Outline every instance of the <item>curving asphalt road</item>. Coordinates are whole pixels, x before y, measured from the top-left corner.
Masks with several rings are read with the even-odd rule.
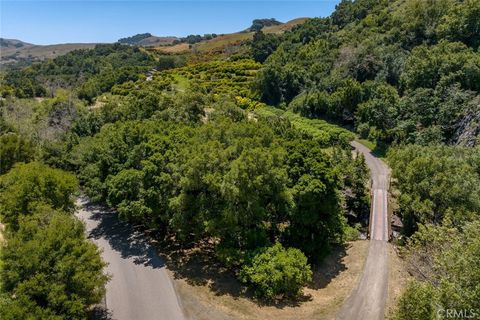
[[[88,235],[103,251],[101,256],[108,264],[107,271],[112,277],[107,286],[105,303],[106,311],[102,316],[103,318],[120,320],[148,320],[152,319],[163,320],[183,320],[185,317],[171,281],[166,271],[164,262],[157,254],[152,246],[146,241],[141,232],[136,231],[127,223],[119,220],[115,213],[99,206],[91,205],[86,198],[80,197],[77,201],[78,210],[76,215],[85,222]]]
[[[337,319],[346,320],[380,320],[384,319],[384,312],[387,295],[388,283],[388,254],[387,250],[388,232],[388,212],[387,208],[388,200],[389,174],[390,172],[388,166],[382,161],[373,155],[370,150],[358,142],[355,141],[351,143],[355,150],[365,156],[366,163],[370,170],[372,185],[372,193],[373,197],[372,206],[371,219],[369,228],[370,232],[370,243],[367,257],[363,272],[356,288],[352,292],[342,307],[337,315]]]

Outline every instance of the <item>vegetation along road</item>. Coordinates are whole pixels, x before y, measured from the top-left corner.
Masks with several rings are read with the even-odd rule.
[[[339,312],[337,318],[346,320],[353,319],[383,319],[387,292],[388,268],[387,269],[388,257],[387,253],[388,229],[388,211],[387,200],[389,181],[389,169],[385,163],[373,155],[369,149],[358,142],[354,141],[352,145],[357,151],[364,155],[367,164],[370,170],[372,182],[372,192],[373,196],[370,226],[370,238],[371,240],[368,254],[363,273],[356,288],[351,294]]]
[[[86,229],[90,238],[103,250],[102,257],[108,264],[107,271],[112,277],[106,288],[106,317],[118,320],[129,319],[139,319],[146,320],[150,319],[181,320],[185,318],[177,297],[172,283],[168,275],[163,261],[157,254],[152,246],[146,241],[141,232],[137,232],[126,222],[119,220],[115,212],[109,212],[103,208],[89,204],[86,198],[79,198],[77,203],[80,207],[76,215],[86,223]]]

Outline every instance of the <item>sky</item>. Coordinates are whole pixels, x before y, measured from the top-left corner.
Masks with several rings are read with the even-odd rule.
[[[80,1],[76,0],[36,1],[14,0],[0,0],[0,36],[4,38],[16,39],[35,44],[113,42],[120,38],[146,32],[159,36],[185,36],[189,34],[222,33],[236,32],[248,28],[254,18],[274,18],[283,22],[300,17],[323,17],[331,14],[339,0],[281,1],[270,0],[258,1],[235,0],[211,1],[198,0],[194,1],[140,1],[112,0],[106,1],[94,0]]]

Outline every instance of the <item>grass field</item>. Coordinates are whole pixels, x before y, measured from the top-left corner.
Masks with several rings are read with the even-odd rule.
[[[265,27],[261,30],[265,33],[281,33],[287,31],[291,29],[295,26],[301,24],[303,24],[309,18],[298,18],[289,21],[283,24],[273,26]]]
[[[1,50],[1,59],[2,63],[13,62],[20,60],[30,59],[35,60],[43,60],[57,57],[58,56],[63,55],[71,51],[79,49],[90,49],[95,47],[96,43],[69,43],[65,44],[45,45],[35,45],[27,46],[19,48],[9,48]]]
[[[207,41],[203,41],[195,45],[196,50],[200,52],[209,52],[222,50],[226,47],[230,45],[238,45],[242,42],[253,38],[253,32],[247,32],[243,33],[235,33],[223,35]]]
[[[222,50],[226,47],[230,45],[234,46],[239,44],[247,40],[251,40],[253,38],[254,32],[236,32],[238,33],[227,34],[207,41],[201,42],[197,45],[197,49],[201,52],[209,52]],[[287,22],[283,24],[274,26],[265,27],[261,30],[265,33],[281,33],[291,29],[296,25],[304,23],[308,18],[299,18]]]
[[[183,53],[191,51],[190,50],[189,44],[185,43],[182,43],[171,46],[162,46],[154,48],[153,50],[158,52],[170,54],[178,54]]]

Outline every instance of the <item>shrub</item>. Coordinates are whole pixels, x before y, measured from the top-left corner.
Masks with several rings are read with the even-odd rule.
[[[407,319],[412,320],[431,320],[436,319],[435,314],[435,309],[432,302],[434,294],[434,289],[430,285],[421,283],[417,281],[413,281],[408,286],[406,290],[400,299],[398,309],[394,319],[401,320]]]
[[[312,272],[305,256],[299,249],[293,248],[285,249],[280,243],[276,243],[274,246],[260,249],[256,251],[251,259],[242,269],[240,273],[240,280],[253,288],[257,297],[272,300],[278,296],[294,298],[299,296],[302,292],[302,287],[312,279]]]
[[[353,227],[348,225],[345,227],[345,233],[344,237],[345,241],[354,241],[359,239],[360,237],[360,233],[359,228],[361,227],[360,224],[357,224]]]

